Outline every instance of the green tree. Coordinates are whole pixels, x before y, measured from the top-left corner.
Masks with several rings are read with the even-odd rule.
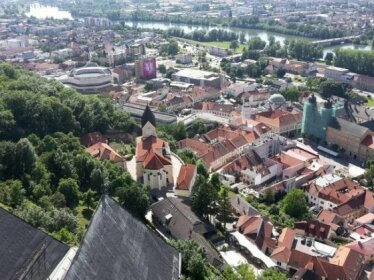
[[[93,208],[95,207],[96,195],[96,193],[90,189],[88,189],[83,195],[83,201],[84,205],[86,205],[88,209]]]
[[[206,256],[204,250],[195,242],[190,240],[186,241],[178,240],[180,241],[173,241],[172,244],[182,255],[182,274],[189,278],[188,279],[200,280],[206,279],[209,273],[209,267],[206,260]]]
[[[274,270],[276,269],[269,268],[267,269],[265,269],[261,275],[256,279],[261,280],[286,280],[288,279],[287,275],[281,272]]]
[[[100,193],[102,192],[102,188],[105,182],[105,175],[100,167],[96,167],[92,172],[90,176],[90,184],[92,189],[95,190]]]
[[[158,67],[158,71],[162,74],[166,74],[167,70],[165,65],[163,64],[159,64]]]
[[[76,207],[79,203],[79,198],[80,194],[79,187],[76,181],[77,180],[75,180],[71,178],[66,178],[68,179],[61,179],[58,185],[57,191],[64,195],[66,201],[66,205],[70,208],[72,209]]]
[[[209,174],[207,170],[203,161],[199,160],[197,162],[197,174],[198,174],[206,178],[210,175]]]
[[[300,94],[298,89],[296,88],[289,88],[281,92],[281,93],[285,98],[288,101],[297,102],[299,99],[299,94]]]
[[[305,195],[303,191],[299,189],[292,189],[286,196],[283,201],[283,211],[287,214],[294,218],[301,219],[308,211],[307,203],[306,200]]]
[[[327,65],[331,65],[334,57],[333,54],[334,53],[329,52],[327,53],[326,54],[324,59]]]
[[[365,178],[368,182],[368,186],[370,190],[374,190],[374,164],[370,161],[368,165],[367,163],[367,167],[365,171]]]
[[[322,57],[323,53],[322,47],[318,47],[314,45],[310,42],[306,40],[291,40],[288,47],[288,52],[290,56],[299,60],[309,61],[313,61],[317,60]]]
[[[228,191],[226,187],[224,187],[221,194],[219,206],[220,209],[221,219],[223,223],[224,227],[223,227],[225,232],[226,230],[226,224],[229,220],[230,214],[231,216],[231,205]]]
[[[334,81],[330,80],[326,80],[320,84],[319,92],[322,98],[327,99],[331,97],[333,95],[343,97],[345,97],[345,90],[341,83]]]
[[[270,204],[274,202],[275,200],[274,192],[272,188],[270,187],[265,190],[264,196],[263,198],[266,203],[266,204]]]
[[[230,44],[229,48],[235,50],[239,47],[239,44],[237,40],[232,40],[230,43]]]
[[[253,271],[249,266],[250,265],[244,264],[240,264],[242,265],[238,266],[237,271],[240,276],[240,279],[243,280],[254,280],[256,279],[255,275]]]
[[[171,40],[169,43],[167,51],[168,53],[168,55],[174,56],[178,54],[179,50],[179,48],[178,44],[175,40]]]
[[[177,151],[178,156],[182,159],[184,163],[195,164],[196,164],[196,157],[194,153],[191,149],[182,149]]]
[[[166,112],[167,110],[167,106],[165,104],[161,104],[158,109],[159,109],[160,112]]]
[[[248,42],[247,50],[261,50],[266,46],[266,42],[264,41],[259,37],[252,37]]]
[[[19,177],[22,177],[25,173],[30,174],[34,167],[37,159],[37,156],[35,150],[33,146],[27,138],[22,138],[24,139],[20,139],[16,145],[16,149],[15,160],[17,164],[16,167],[16,171]]]
[[[15,207],[21,205],[25,198],[26,191],[23,187],[21,181],[17,180],[15,181],[13,181],[9,182],[8,197],[8,202],[10,206]]]
[[[211,215],[217,214],[217,209],[216,205],[219,199],[219,189],[212,181],[208,182],[206,177],[199,175],[197,178],[195,185],[192,191],[191,200],[191,206],[193,211],[199,215],[203,216],[203,217],[207,218]]]
[[[141,185],[134,182],[128,186],[124,186],[117,189],[117,195],[121,204],[125,206],[125,208],[135,216],[143,220],[147,212],[150,205],[150,198],[149,189],[146,187]]]

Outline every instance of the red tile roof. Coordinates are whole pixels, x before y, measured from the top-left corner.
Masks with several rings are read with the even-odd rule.
[[[186,190],[190,191],[191,185],[192,180],[196,173],[196,165],[190,164],[185,164],[181,166],[180,172],[178,176],[176,187],[176,189],[181,190]]]
[[[361,143],[363,145],[368,147],[372,149],[374,149],[374,135],[367,135]]]
[[[354,251],[364,255],[364,256],[369,257],[374,254],[374,238],[372,238],[368,240],[358,241],[354,241],[344,246],[353,250]]]
[[[107,138],[103,136],[100,132],[94,132],[90,133],[83,135],[80,139],[81,144],[85,146],[85,147],[89,147],[99,142],[106,143],[107,143]]]
[[[321,239],[325,239],[328,237],[330,230],[330,226],[327,224],[320,222],[317,220],[310,220],[306,221],[296,222],[294,226],[295,229],[303,230],[307,236],[311,236],[316,237]]]
[[[144,169],[154,170],[158,170],[163,168],[166,165],[171,165],[171,161],[153,150],[152,148],[147,154],[147,155],[144,161]]]
[[[136,160],[137,162],[142,161],[144,161],[147,155],[150,150],[159,150],[163,148],[168,146],[166,142],[163,140],[154,136],[149,136],[149,137],[145,139],[140,139],[142,140],[137,143]]]
[[[123,157],[111,148],[108,144],[99,142],[85,149],[85,151],[89,153],[94,157],[100,160],[110,160],[114,162],[122,162],[124,161]]]
[[[279,129],[283,127],[293,125],[300,124],[302,120],[302,113],[295,110],[291,111],[291,112],[279,109],[275,109],[277,110],[273,110],[256,114],[254,117],[257,121],[261,122],[271,127],[277,128]]]

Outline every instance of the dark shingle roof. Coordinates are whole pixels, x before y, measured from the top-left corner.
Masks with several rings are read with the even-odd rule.
[[[144,112],[142,116],[141,121],[142,127],[148,122],[149,122],[154,126],[156,126],[156,121],[155,116],[148,105],[145,108]]]
[[[361,138],[368,130],[368,128],[362,126],[352,122],[339,118],[334,118],[331,122],[329,126],[337,130],[341,130],[348,134],[350,134],[355,137]]]
[[[192,211],[190,207],[177,198],[169,197],[152,204],[151,209],[154,217],[167,228],[171,236],[172,237],[178,240],[193,240],[205,249],[208,261],[219,268],[222,264],[221,257],[208,241],[203,237],[209,235],[216,233],[214,227],[200,220]]]
[[[96,279],[105,280],[119,279],[128,280],[146,280],[150,279],[159,280],[178,279],[179,275],[179,253],[173,248],[167,244],[158,236],[108,196],[103,196],[100,204],[96,210],[85,236],[69,270],[65,279],[68,280],[92,280]]]
[[[61,243],[42,231],[34,227],[3,209],[0,210],[0,279],[20,279],[24,277],[28,279],[47,279],[57,265],[70,248],[66,245]]]

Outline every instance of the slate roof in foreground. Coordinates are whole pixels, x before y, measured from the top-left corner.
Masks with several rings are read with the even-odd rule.
[[[56,240],[51,236],[36,228],[10,213],[5,210],[0,208],[0,279],[4,280],[9,279],[47,279],[57,265],[70,248],[68,246]]]
[[[73,262],[66,276],[65,280],[93,280],[98,279],[103,280],[120,279],[127,280],[171,280],[178,279],[179,275],[179,253],[173,248],[167,244],[158,236],[108,196],[103,196],[99,205],[94,214],[84,238]]]

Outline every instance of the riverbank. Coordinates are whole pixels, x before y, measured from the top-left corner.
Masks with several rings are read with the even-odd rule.
[[[125,15],[123,19],[138,22],[154,22],[170,24],[184,24],[209,27],[213,26],[217,26],[221,28],[233,28],[254,29],[264,31],[274,32],[294,36],[300,36],[306,38],[313,38],[324,39],[337,38],[347,36],[346,32],[340,29],[329,27],[329,28],[308,24],[291,24],[291,26],[277,23],[270,24],[267,22],[261,22],[259,16],[252,16],[232,18],[228,18],[220,17],[216,18],[183,16],[173,16],[167,15],[165,16],[155,15],[146,11],[136,11],[131,14]]]
[[[231,43],[230,41],[214,42],[203,42],[191,40],[186,39],[177,37],[172,37],[175,39],[179,41],[188,43],[193,45],[197,45],[201,46],[210,47],[214,46],[223,48],[228,49],[230,49],[230,45]],[[234,52],[234,53],[239,54],[241,54],[246,46],[247,45],[241,44],[240,43],[238,47]]]

